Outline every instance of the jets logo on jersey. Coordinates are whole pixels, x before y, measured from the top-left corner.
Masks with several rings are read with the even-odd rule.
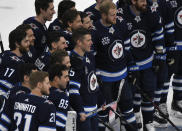
[[[30,27],[34,29],[35,30],[39,28],[35,25],[36,24],[31,23],[28,25],[32,26]]]
[[[88,79],[89,86],[88,84],[89,87],[89,90],[92,92],[96,91],[98,86],[97,78],[94,72],[92,72],[94,71],[90,72]]]
[[[115,31],[113,27],[110,27],[109,32],[109,33],[113,34]]]
[[[118,8],[117,11],[118,14],[123,14],[123,9],[122,8]]]
[[[158,3],[157,2],[153,2],[153,6],[152,4],[151,9],[152,12],[156,12],[158,7]]]
[[[16,62],[21,61],[17,56],[11,56],[10,58],[13,60],[18,61]]]
[[[114,61],[121,58],[123,55],[123,48],[122,41],[120,40],[115,40],[111,45],[109,49],[109,54],[111,59]]]
[[[53,30],[58,31],[56,30],[60,30],[60,27],[58,26],[53,26]]]
[[[117,20],[118,19],[120,23],[124,20],[123,19],[121,16],[117,16]]]
[[[109,37],[103,37],[102,40],[102,44],[105,45],[109,44],[110,42],[110,41]]]
[[[143,31],[138,31],[140,30],[132,32],[131,41],[131,43],[133,47],[138,48],[142,47],[145,43],[145,39],[146,39],[144,34]]]
[[[175,16],[175,21],[176,25],[180,28],[182,28],[182,7],[180,7],[177,11],[176,9]]]

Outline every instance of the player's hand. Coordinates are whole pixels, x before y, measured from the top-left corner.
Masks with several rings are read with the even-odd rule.
[[[80,121],[82,121],[82,122],[86,120],[86,114],[84,113],[80,113]]]

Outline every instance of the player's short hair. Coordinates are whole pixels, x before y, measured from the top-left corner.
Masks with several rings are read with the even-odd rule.
[[[90,35],[91,35],[90,31],[82,27],[80,28],[79,28],[73,31],[72,38],[75,44],[77,44],[78,39],[79,40],[83,40],[85,35],[89,34]]]
[[[25,30],[13,29],[15,30],[12,30],[9,34],[9,46],[10,50],[15,50],[16,48],[16,43],[20,45],[21,45],[21,41],[25,38],[27,34],[26,34]]]
[[[89,16],[87,13],[83,12],[80,11],[80,15],[82,23],[85,21],[83,19]]]
[[[52,43],[54,42],[58,42],[60,39],[60,37],[65,37],[62,35],[63,34],[57,31],[52,31],[48,33],[47,42],[49,48],[52,49]]]
[[[24,64],[20,64],[18,68],[19,68],[19,79],[21,83],[22,81],[23,83],[24,79],[25,74],[26,76],[30,76],[30,75],[32,71],[32,70],[36,70],[37,69],[35,65],[31,63],[22,63]]]
[[[38,16],[40,13],[40,9],[42,9],[46,11],[49,7],[49,3],[52,3],[54,1],[52,0],[35,0],[35,11]]]
[[[51,81],[53,81],[56,76],[59,77],[61,77],[63,75],[62,72],[63,71],[69,71],[69,68],[65,65],[57,64],[53,64],[49,69],[48,71],[49,75],[50,82]]]
[[[74,7],[75,7],[75,2],[71,0],[64,0],[60,2],[58,6],[58,19],[61,19],[62,21],[62,17],[64,13],[64,12]]]
[[[68,56],[69,56],[67,52],[67,51],[59,49],[60,50],[57,50],[51,54],[50,61],[50,65],[57,64],[55,63],[59,64],[57,63],[62,64],[65,57]]]
[[[70,9],[66,11],[65,12],[62,17],[62,20],[64,28],[65,28],[69,27],[68,22],[73,23],[73,22],[77,17],[78,16],[80,15],[78,11],[74,10],[70,10]]]
[[[28,24],[22,24],[18,26],[17,25],[16,29],[24,30],[25,31],[29,31],[27,30],[32,29],[30,25]]]
[[[107,15],[110,9],[117,9],[116,5],[112,2],[108,1],[106,2],[101,3],[100,8],[99,9],[101,10],[99,10],[101,14],[106,14]]]
[[[43,82],[47,76],[48,78],[49,76],[50,75],[46,72],[42,71],[35,71],[37,72],[32,72],[30,75],[30,85],[31,89],[35,89],[36,88],[38,83],[41,82]]]

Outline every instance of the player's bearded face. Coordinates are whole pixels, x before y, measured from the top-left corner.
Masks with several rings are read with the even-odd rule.
[[[137,0],[135,6],[138,11],[145,12],[147,9],[147,4],[146,0]]]
[[[25,37],[22,41],[19,47],[19,51],[23,54],[29,51],[30,42],[28,38],[29,37]]]
[[[106,23],[111,24],[116,24],[116,16],[117,10],[115,9],[110,9],[106,18]]]

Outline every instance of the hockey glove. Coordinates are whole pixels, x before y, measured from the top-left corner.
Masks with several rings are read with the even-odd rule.
[[[155,73],[159,73],[157,72],[161,71],[159,70],[163,68],[166,62],[166,54],[155,54],[154,59],[152,63],[152,67]]]
[[[176,60],[177,57],[178,59],[179,53],[180,52],[178,52],[176,47],[171,47],[169,48],[168,49],[167,53],[167,57],[166,61],[169,66],[171,66],[175,64]]]

